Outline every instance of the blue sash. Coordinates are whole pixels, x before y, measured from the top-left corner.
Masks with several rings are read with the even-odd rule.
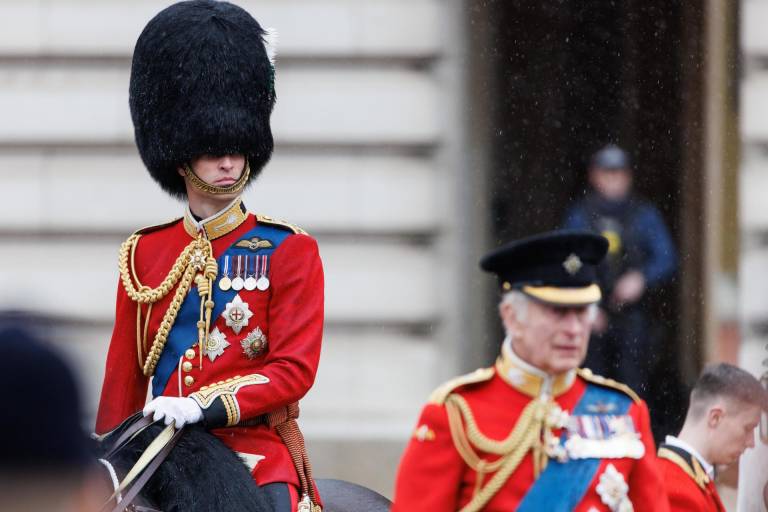
[[[169,379],[176,369],[184,352],[198,342],[198,333],[197,324],[200,314],[200,298],[194,283],[181,306],[175,321],[169,333],[166,344],[158,362],[152,381],[152,390],[153,398],[162,395]],[[260,248],[256,254],[270,256],[292,232],[268,225],[260,224],[241,236],[238,240],[248,240],[254,237],[269,240],[273,245],[269,248]],[[212,311],[211,322],[212,327],[225,308],[226,304],[232,301],[238,292],[234,290],[223,291],[219,288],[217,279],[214,283],[213,299],[214,307]],[[233,256],[254,254],[250,249],[235,246],[236,242],[218,257],[219,278],[223,269],[223,262],[226,255],[230,256],[230,262],[234,261]]]
[[[553,460],[549,461],[545,470],[527,492],[517,509],[518,512],[570,512],[581,502],[602,462],[598,457],[587,459],[573,459],[563,463]],[[613,404],[612,414],[625,414],[633,401],[630,397],[616,390],[588,383],[587,388],[571,415],[595,415],[593,411],[606,404]]]

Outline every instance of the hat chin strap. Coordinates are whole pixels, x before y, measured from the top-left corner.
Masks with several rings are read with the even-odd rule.
[[[250,169],[247,159],[246,161],[244,169],[240,177],[237,181],[230,185],[225,187],[210,185],[197,176],[188,164],[184,164],[183,168],[185,176],[188,178],[193,187],[201,191],[209,194],[218,195],[229,194],[239,192],[244,188],[248,180],[250,173]]]

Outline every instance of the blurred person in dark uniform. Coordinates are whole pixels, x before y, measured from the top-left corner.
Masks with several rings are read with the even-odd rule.
[[[568,210],[563,225],[567,229],[586,229],[602,235],[609,240],[608,255],[599,269],[599,281],[604,293],[593,331],[593,337],[585,365],[597,372],[624,382],[642,395],[646,395],[652,361],[654,335],[649,325],[643,300],[649,290],[667,283],[676,269],[676,252],[668,230],[657,208],[632,193],[633,178],[631,162],[627,153],[616,145],[608,145],[594,154],[589,163],[588,179],[592,189],[586,197]]]
[[[399,465],[392,512],[473,511],[598,511],[629,512],[633,510],[668,511],[668,504],[660,477],[647,406],[629,387],[578,368],[586,354],[591,324],[601,293],[596,281],[596,267],[606,253],[608,243],[603,237],[587,232],[552,232],[511,243],[488,254],[481,262],[481,268],[498,276],[501,294],[498,314],[507,334],[495,365],[449,381],[435,390],[423,410]]]
[[[768,394],[756,378],[746,371],[732,365],[721,363],[705,368],[690,394],[690,404],[683,428],[677,436],[667,436],[665,443],[660,445],[658,456],[672,511],[699,511],[726,512],[714,483],[716,467],[735,463],[746,449],[755,447],[755,431],[760,419],[761,412],[768,411]]]
[[[0,347],[3,355],[0,359],[0,385],[3,390],[3,416],[0,422],[0,510],[11,512],[79,512],[98,511],[110,493],[108,483],[97,469],[96,462],[91,456],[87,438],[82,428],[81,402],[74,376],[65,362],[57,353],[27,332],[14,328],[0,327]]]

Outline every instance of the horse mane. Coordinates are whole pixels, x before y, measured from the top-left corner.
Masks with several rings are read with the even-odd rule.
[[[213,511],[244,512],[272,512],[273,508],[267,496],[254,482],[249,470],[238,456],[213,435],[198,426],[187,426],[177,444],[146,485],[141,494],[165,512],[204,512]],[[147,446],[164,429],[163,425],[154,424],[144,430],[126,446],[110,458],[120,478],[130,469]],[[116,440],[122,430],[122,426],[109,437]],[[110,443],[106,442],[101,448],[102,454],[107,452]]]

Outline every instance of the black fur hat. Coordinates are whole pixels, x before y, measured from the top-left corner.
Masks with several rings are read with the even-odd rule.
[[[163,10],[150,21],[139,37],[134,52],[131,73],[129,99],[137,146],[145,165],[154,179],[169,193],[180,198],[187,195],[183,179],[177,172],[178,167],[202,155],[244,154],[248,159],[253,180],[270,158],[273,148],[270,117],[275,102],[274,72],[264,41],[265,32],[254,18],[241,8],[227,2],[207,0],[193,0],[177,3]]]

